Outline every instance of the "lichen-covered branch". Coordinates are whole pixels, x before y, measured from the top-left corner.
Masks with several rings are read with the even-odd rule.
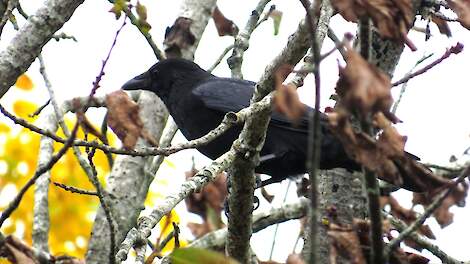
[[[267,211],[259,213],[253,216],[253,232],[257,232],[275,224],[283,223],[284,222],[295,219],[298,219],[306,215],[309,202],[307,199],[303,198],[298,201],[299,202],[284,204],[278,208],[273,208]],[[200,238],[192,242],[188,247],[195,247],[216,249],[220,249],[224,247],[225,240],[227,236],[227,227],[207,234]]]
[[[215,178],[221,171],[225,170],[234,159],[234,155],[233,151],[229,151],[198,172],[195,176],[192,177],[182,184],[180,188],[173,193],[169,195],[154,209],[150,215],[141,217],[138,224],[137,228],[133,228],[129,231],[116,256],[118,263],[126,259],[130,249],[135,245],[142,243],[146,243],[146,239],[150,236],[151,231],[164,215],[171,211],[177,204],[194,192],[203,188],[206,184],[215,179]]]
[[[253,204],[253,193],[255,185],[254,169],[258,163],[259,153],[264,143],[266,131],[270,118],[270,109],[260,111],[257,115],[247,119],[238,139],[233,144],[232,148],[236,153],[236,157],[230,171],[231,183],[231,188],[228,200],[229,208],[227,251],[232,257],[243,263],[247,263],[249,258],[249,240],[251,236],[251,216],[252,208],[247,204]],[[305,54],[309,46],[306,26],[304,21],[302,21],[296,31],[289,40],[287,45],[275,59],[267,66],[263,75],[257,85],[253,96],[251,100],[252,103],[259,101],[270,92],[273,90],[273,74],[278,67],[284,64],[297,64]]]
[[[54,33],[62,27],[64,23],[68,21],[77,7],[85,0],[49,0],[34,14],[29,17],[25,25],[21,28],[5,50],[0,53],[0,99],[6,93],[20,75],[27,70],[36,57],[40,54],[42,48],[52,37]]]
[[[239,32],[235,38],[233,51],[231,56],[227,60],[232,73],[232,77],[235,78],[243,79],[243,76],[241,68],[242,67],[244,52],[249,48],[249,40],[252,33],[258,24],[261,15],[266,5],[272,0],[262,0],[258,2],[256,8],[252,12],[246,25],[244,29]]]

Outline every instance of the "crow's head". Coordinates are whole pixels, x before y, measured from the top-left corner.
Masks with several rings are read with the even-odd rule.
[[[180,89],[189,90],[200,80],[206,78],[211,75],[194,63],[194,62],[183,59],[166,59],[155,64],[147,71],[137,76],[125,83],[121,88],[125,90],[144,90],[151,91],[160,97],[163,101],[167,100],[172,91],[179,92],[184,92]]]

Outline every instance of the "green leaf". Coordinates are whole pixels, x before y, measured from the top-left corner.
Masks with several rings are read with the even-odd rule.
[[[269,16],[273,19],[274,31],[274,35],[278,35],[279,31],[279,29],[282,18],[283,13],[281,11],[277,10],[272,10],[274,11],[271,11]]]
[[[116,0],[113,5],[113,7],[108,11],[115,14],[116,19],[119,19],[121,15],[121,13],[124,9],[126,5],[126,1],[124,0]]]
[[[237,261],[218,252],[197,248],[182,248],[180,249],[176,249],[171,255],[171,263],[176,264],[240,264]]]

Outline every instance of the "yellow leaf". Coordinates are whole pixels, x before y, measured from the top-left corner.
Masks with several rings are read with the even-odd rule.
[[[10,132],[10,127],[7,125],[3,123],[0,123],[0,133],[6,133]]]
[[[28,116],[31,114],[35,112],[37,108],[37,105],[31,102],[30,102],[23,100],[18,100],[14,102],[13,106],[13,110],[16,115],[24,119],[30,120],[32,119]]]
[[[14,85],[20,89],[28,91],[33,89],[34,87],[34,85],[32,81],[29,76],[25,75],[27,74],[21,74]]]

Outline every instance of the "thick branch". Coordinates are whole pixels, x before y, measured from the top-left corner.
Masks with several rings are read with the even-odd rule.
[[[306,215],[308,204],[308,199],[301,199],[297,203],[285,204],[278,208],[273,208],[268,211],[257,214],[253,216],[253,232],[257,232],[275,224],[283,223],[284,222],[295,219],[298,219]],[[227,236],[227,227],[219,230],[209,233],[191,243],[189,247],[211,248],[216,249],[220,249],[224,247],[225,240]]]

